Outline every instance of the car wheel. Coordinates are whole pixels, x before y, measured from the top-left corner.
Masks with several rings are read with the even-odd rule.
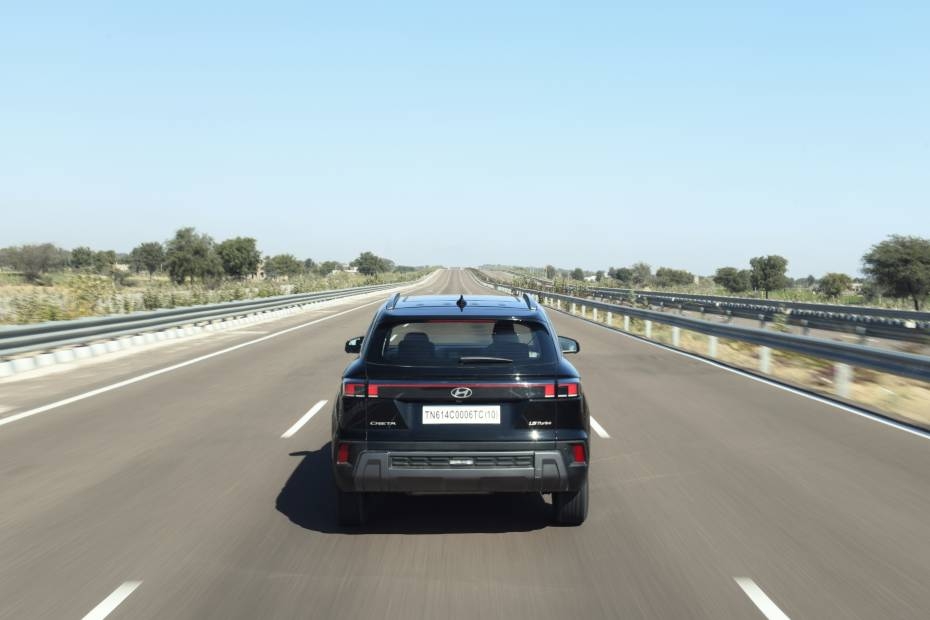
[[[559,492],[553,493],[553,514],[555,523],[560,525],[575,526],[582,524],[586,520],[588,509],[588,483],[586,479],[579,490],[568,492]]]
[[[347,492],[337,489],[337,516],[339,524],[345,526],[361,526],[366,522],[367,516],[367,498],[365,493]]]

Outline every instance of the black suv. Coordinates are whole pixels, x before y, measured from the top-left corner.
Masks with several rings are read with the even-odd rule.
[[[360,354],[345,370],[332,415],[332,459],[341,525],[358,525],[365,521],[369,493],[437,493],[444,494],[504,492],[551,493],[555,523],[578,526],[586,519],[588,507],[589,413],[577,371],[562,355],[579,351],[578,341],[557,336],[545,310],[530,297],[480,296],[424,296],[400,298],[399,294],[379,308],[366,335],[348,340],[345,351]]]

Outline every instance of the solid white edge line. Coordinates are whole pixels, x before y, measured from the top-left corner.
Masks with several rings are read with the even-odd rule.
[[[735,577],[734,579],[748,597],[768,620],[790,620],[753,580],[747,577]]]
[[[246,342],[176,364],[140,375],[135,377],[51,403],[0,419],[0,427],[27,418],[70,404],[130,385],[222,355],[249,346],[350,313],[369,306],[384,303],[383,298],[379,300],[360,305],[349,309],[289,328]],[[426,281],[415,283],[417,287],[427,285],[433,276],[429,276]],[[413,286],[401,286],[397,289],[413,288]]]
[[[876,414],[850,406],[785,385],[760,377],[749,372],[730,367],[710,359],[686,352],[627,333],[620,330],[551,308],[555,311],[565,316],[581,320],[614,333],[642,343],[710,365],[717,368],[740,376],[832,407],[908,433],[926,439],[930,439],[930,431],[924,431]]]
[[[103,620],[113,611],[141,585],[142,581],[127,581],[122,584],[92,610],[82,618],[84,620]]]
[[[604,428],[604,427],[599,424],[593,416],[589,416],[589,420],[592,427],[598,435],[602,438],[610,438],[610,436]]]
[[[292,437],[302,427],[317,413],[323,408],[328,401],[326,400],[322,400],[318,402],[281,436],[284,439]]]

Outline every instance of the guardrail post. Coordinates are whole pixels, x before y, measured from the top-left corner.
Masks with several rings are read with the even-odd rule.
[[[586,306],[582,304],[581,307],[581,317],[584,318],[586,314]]]
[[[678,304],[678,308],[680,316],[681,314],[682,316],[684,312],[683,308],[683,304]]]
[[[708,356],[713,359],[716,359],[717,355],[718,341],[718,337],[714,336],[710,336],[708,339]]]
[[[725,322],[729,323],[732,322],[732,312],[731,310],[727,310],[725,315],[726,317]]]
[[[802,319],[800,322],[802,329],[802,333],[804,336],[808,336],[810,332],[810,330],[809,323],[807,319]]]
[[[759,325],[760,329],[764,329],[765,327],[765,316],[764,314],[760,314],[758,315],[759,321]]]
[[[843,363],[834,363],[834,379],[836,394],[842,398],[849,398],[851,394],[851,385],[853,378],[853,370],[850,365]]]
[[[652,333],[652,321],[649,320],[645,320],[645,337],[650,340]]]
[[[770,374],[771,370],[771,350],[769,347],[761,346],[759,348],[759,371],[763,374]]]
[[[858,326],[854,329],[859,337],[859,344],[867,344],[868,339],[866,333],[866,327]]]
[[[606,323],[608,326],[612,326],[612,312],[607,312],[606,319]]]
[[[576,304],[577,303],[573,302],[571,304],[571,314],[576,314]]]
[[[624,315],[623,320],[623,330],[629,333],[630,329],[630,318],[628,315]]]
[[[677,348],[680,343],[680,328],[676,326],[672,326],[672,345]]]
[[[700,309],[700,313],[701,317],[700,317],[703,321],[705,318],[705,310],[704,306],[701,306]]]
[[[595,322],[598,320],[597,310],[596,308],[592,308],[592,317]]]

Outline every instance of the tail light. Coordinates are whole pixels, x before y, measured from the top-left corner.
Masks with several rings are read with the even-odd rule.
[[[363,382],[345,381],[343,384],[343,396],[364,398],[366,395],[366,384]]]
[[[573,452],[573,461],[576,463],[582,463],[582,464],[586,462],[586,452],[584,444],[575,444],[572,446]]]
[[[379,394],[379,386],[375,384],[367,384],[363,382],[349,380],[343,382],[343,396],[361,398],[377,398]]]
[[[558,398],[575,398],[579,396],[579,383],[576,381],[560,381],[557,390]]]
[[[336,456],[336,464],[347,464],[349,461],[349,445],[346,443],[342,443],[338,445]]]

